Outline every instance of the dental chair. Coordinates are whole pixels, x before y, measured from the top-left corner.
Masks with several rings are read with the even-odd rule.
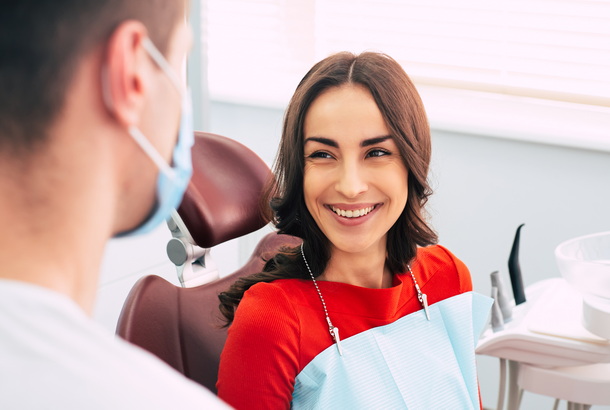
[[[225,290],[239,277],[262,271],[263,264],[284,246],[298,246],[300,239],[271,232],[260,241],[249,260],[237,271],[221,278],[210,255],[210,248],[229,240],[254,232],[267,224],[261,212],[260,199],[265,185],[271,176],[269,168],[255,153],[234,140],[213,134],[196,132],[193,150],[193,176],[180,206],[167,223],[173,236],[167,245],[168,256],[176,266],[181,288],[160,277],[152,275],[141,278],[129,293],[118,321],[117,334],[126,340],[151,352],[183,374],[214,392],[220,356],[227,334],[220,319],[218,293]]]

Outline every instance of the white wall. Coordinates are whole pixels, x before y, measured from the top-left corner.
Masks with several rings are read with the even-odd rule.
[[[527,143],[481,136],[464,135],[446,132],[433,132],[432,184],[436,191],[429,204],[433,225],[439,233],[440,240],[470,267],[475,289],[484,294],[490,294],[489,273],[499,269],[507,276],[507,261],[516,226],[525,222],[521,239],[521,264],[525,285],[558,275],[553,254],[555,246],[562,241],[576,236],[610,229],[610,154],[606,153]],[[165,257],[165,244],[170,234],[163,227],[148,237],[123,244],[117,241],[109,245],[102,274],[96,318],[113,330],[122,301],[137,278],[147,273],[161,273],[175,282],[175,270]],[[279,110],[215,102],[210,106],[211,131],[231,137],[250,147],[270,165],[273,161],[279,140],[283,112]],[[262,232],[245,239],[224,244],[214,252],[215,260],[224,273],[230,272],[246,259]],[[479,372],[483,400],[486,407],[494,407],[497,393],[498,369],[496,358],[479,358]],[[550,399],[526,393],[522,409],[552,408]]]
[[[134,283],[142,276],[153,274],[163,277],[173,283],[177,283],[177,277],[174,273],[175,269],[165,254],[165,245],[172,236],[165,225],[146,235],[141,237],[118,239],[111,240],[107,246],[101,270],[96,307],[94,314],[95,319],[114,332],[123,303]]]

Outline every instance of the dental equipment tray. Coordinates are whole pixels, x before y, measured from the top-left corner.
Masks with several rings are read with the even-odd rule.
[[[504,329],[495,333],[490,329],[484,332],[477,346],[477,354],[492,356],[544,367],[573,366],[597,363],[610,362],[610,340],[604,339],[589,332],[582,326],[582,296],[561,278],[554,278],[538,282],[526,288],[527,302],[514,307],[512,321],[504,324]]]

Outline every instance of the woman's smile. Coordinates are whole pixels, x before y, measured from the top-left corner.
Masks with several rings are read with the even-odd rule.
[[[326,205],[327,209],[331,212],[338,223],[348,226],[352,226],[362,224],[370,220],[379,207],[383,206],[383,203],[376,203],[374,204],[356,204]]]
[[[338,215],[342,217],[351,218],[357,218],[368,214],[375,209],[376,205],[328,205],[329,208]]]

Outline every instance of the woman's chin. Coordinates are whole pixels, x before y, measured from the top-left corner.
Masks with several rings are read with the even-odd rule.
[[[347,254],[351,254],[355,255],[369,253],[377,249],[381,252],[385,253],[385,241],[383,246],[377,242],[373,241],[361,240],[363,241],[354,240],[354,238],[349,238],[349,240],[341,241],[331,241],[332,247],[337,251]]]

